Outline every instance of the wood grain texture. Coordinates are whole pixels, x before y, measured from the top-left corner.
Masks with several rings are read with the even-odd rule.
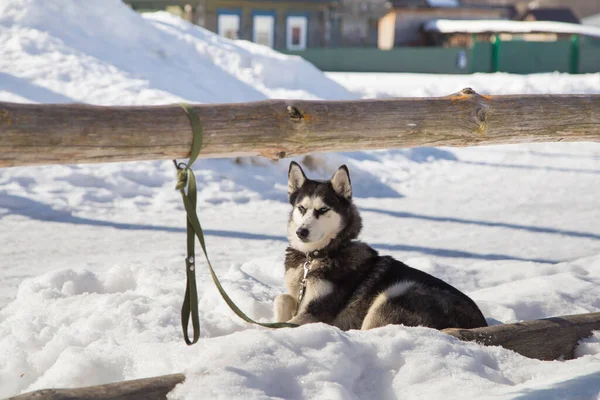
[[[481,96],[468,88],[452,95],[436,98],[408,98],[350,101],[310,101],[276,100],[237,104],[199,105],[192,107],[199,113],[204,129],[204,145],[199,157],[263,156],[274,159],[310,153],[429,146],[462,146],[561,141],[600,141],[600,95],[547,95]],[[177,105],[162,106],[112,107],[66,104],[61,105],[0,103],[0,167],[46,164],[88,163],[181,158],[189,155],[192,138],[190,124],[182,108]]]
[[[514,351],[527,357],[543,360],[571,359],[575,357],[574,351],[579,340],[588,337],[596,330],[600,330],[600,312],[595,313],[583,314],[555,317],[510,324],[505,324],[472,329],[445,329],[444,332],[465,341],[473,341],[486,345],[497,345]]]
[[[166,396],[177,384],[182,383],[185,379],[184,374],[173,374],[169,375],[121,382],[103,385],[71,389],[45,389],[31,392],[7,399],[9,400],[109,400],[167,400]]]

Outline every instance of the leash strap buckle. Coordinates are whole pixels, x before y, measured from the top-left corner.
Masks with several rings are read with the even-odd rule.
[[[307,276],[310,271],[312,262],[311,261],[307,255],[307,258],[303,266],[303,275],[297,301],[297,306],[296,310],[295,315],[298,313],[300,306],[305,294],[307,285]]]

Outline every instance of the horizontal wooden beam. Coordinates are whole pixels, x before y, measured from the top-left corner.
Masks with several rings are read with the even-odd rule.
[[[451,328],[443,331],[464,341],[474,341],[481,344],[502,346],[527,357],[543,360],[570,359],[575,358],[575,349],[579,340],[591,336],[592,331],[600,330],[600,312],[594,313],[562,316],[510,324],[504,324],[472,329],[461,329]]]
[[[167,394],[178,384],[186,380],[183,374],[168,375],[136,380],[126,381],[102,385],[70,389],[46,389],[35,391],[9,398],[8,400],[167,400]]]
[[[311,153],[430,146],[462,146],[561,141],[600,141],[600,95],[544,95],[482,96],[468,88],[450,96],[435,98],[407,98],[349,101],[307,101],[279,100],[234,104],[210,104],[193,106],[200,116],[204,129],[204,144],[200,157],[263,156],[274,159]],[[192,139],[190,124],[182,108],[177,105],[162,106],[110,107],[73,104],[56,105],[0,103],[0,167],[46,164],[87,163],[180,158],[188,157]]]

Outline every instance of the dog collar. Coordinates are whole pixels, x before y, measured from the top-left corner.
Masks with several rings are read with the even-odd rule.
[[[317,250],[306,253],[306,255],[307,261],[311,261],[318,258],[323,258],[327,257],[327,253],[325,250],[321,249],[322,250]]]

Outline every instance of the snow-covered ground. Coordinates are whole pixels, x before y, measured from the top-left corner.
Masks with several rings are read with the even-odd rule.
[[[600,392],[600,333],[582,342],[577,351],[580,358],[565,362],[532,361],[505,349],[464,343],[431,329],[392,326],[365,332],[343,332],[322,324],[273,331],[246,325],[227,309],[202,266],[198,268],[202,340],[191,348],[182,342],[179,311],[184,290],[185,216],[176,190],[173,164],[163,161],[110,164],[0,169],[0,321],[0,398],[40,388],[83,386],[185,371],[188,378],[170,398],[331,399],[455,398],[598,399]],[[312,176],[328,177],[340,163],[348,164],[365,227],[361,238],[380,250],[446,280],[472,296],[492,324],[567,314],[600,311],[600,228],[597,189],[600,183],[600,144],[563,143],[457,149],[427,148],[317,155]],[[0,101],[45,102],[84,102],[98,104],[161,104],[181,101],[202,102],[250,101],[267,98],[346,99],[369,97],[445,95],[469,86],[482,93],[600,93],[600,74],[575,76],[556,74],[517,76],[504,74],[461,76],[398,74],[323,74],[298,58],[285,56],[251,43],[228,41],[164,13],[138,16],[117,0],[3,0],[0,7]],[[211,258],[226,289],[245,312],[264,321],[272,319],[272,299],[283,290],[283,262],[285,226],[289,210],[285,200],[287,160],[277,163],[254,159],[198,161],[199,209]]]

